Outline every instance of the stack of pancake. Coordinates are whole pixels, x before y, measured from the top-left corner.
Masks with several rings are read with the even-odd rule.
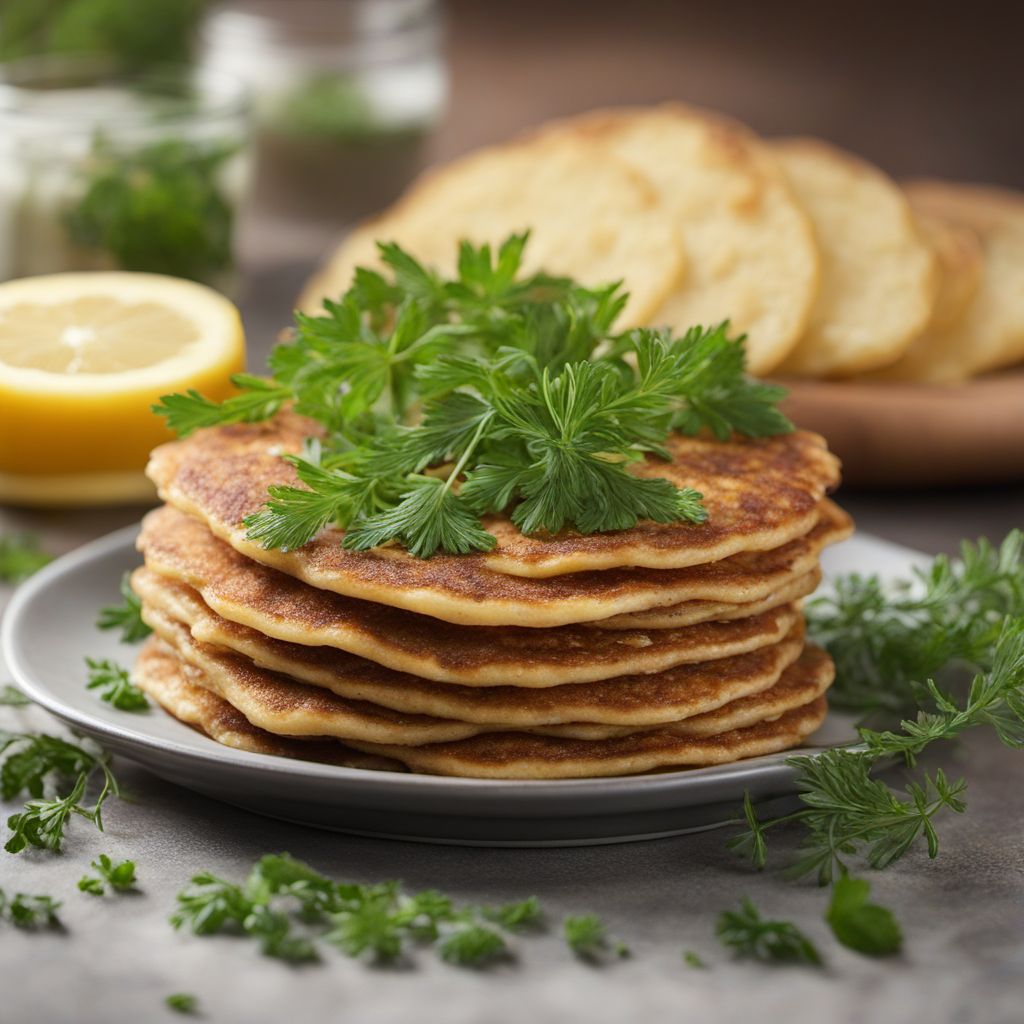
[[[561,778],[618,775],[720,763],[797,746],[821,724],[834,668],[825,652],[806,643],[799,601],[819,585],[821,549],[851,533],[852,522],[825,494],[838,483],[838,464],[818,436],[803,432],[765,439],[722,442],[673,436],[667,444],[673,461],[650,459],[635,471],[701,490],[710,519],[703,525],[642,523],[630,530],[592,535],[522,536],[505,516],[484,520],[498,542],[491,552],[417,559],[396,546],[354,553],[341,546],[341,530],[329,528],[300,550],[268,550],[248,539],[242,519],[265,504],[269,484],[296,484],[294,469],[282,457],[320,429],[311,421],[287,413],[270,422],[209,429],[155,450],[148,470],[166,504],[146,517],[138,544],[146,562],[131,579],[153,633],[136,665],[136,682],[171,714],[232,747],[361,767],[492,778]]]

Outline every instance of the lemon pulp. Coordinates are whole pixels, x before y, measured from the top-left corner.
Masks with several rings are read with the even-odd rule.
[[[171,436],[149,407],[163,395],[193,387],[215,401],[231,394],[230,376],[244,367],[244,338],[238,311],[228,300],[202,285],[157,275],[104,272],[52,275],[0,283],[0,500],[50,504],[94,503],[142,498],[149,494],[141,472],[151,449]]]

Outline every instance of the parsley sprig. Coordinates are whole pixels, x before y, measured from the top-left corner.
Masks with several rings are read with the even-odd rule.
[[[31,895],[19,892],[9,896],[0,887],[0,920],[6,920],[18,928],[31,929],[43,926],[54,928],[61,926],[57,913],[62,903],[47,895]]]
[[[963,812],[966,781],[950,779],[941,768],[912,777],[900,794],[873,773],[878,766],[900,759],[911,769],[923,752],[934,744],[955,739],[971,728],[990,727],[1006,746],[1024,748],[1024,565],[1021,534],[1015,530],[998,549],[983,542],[964,546],[961,562],[940,558],[914,582],[900,588],[906,595],[891,613],[875,601],[884,590],[876,579],[853,578],[839,581],[835,598],[819,606],[811,628],[826,624],[823,640],[837,653],[838,687],[865,708],[886,706],[883,693],[887,677],[902,682],[902,702],[913,699],[916,709],[892,729],[859,728],[860,746],[791,757],[786,762],[796,769],[802,809],[771,821],[760,821],[748,797],[745,803],[746,830],[729,844],[750,857],[757,868],[767,863],[767,831],[787,822],[797,822],[805,829],[798,859],[788,869],[793,876],[813,874],[825,885],[849,873],[851,857],[863,856],[872,868],[886,868],[923,838],[931,858],[938,854],[939,838],[933,820],[941,811]],[[866,603],[876,609],[874,629],[869,618],[862,652],[848,646],[839,625]],[[940,676],[964,662],[977,670],[966,690],[917,675],[921,670]]]
[[[119,794],[117,782],[103,753],[55,736],[33,733],[0,733],[0,799],[11,800],[23,794],[30,796],[23,809],[7,818],[10,835],[4,848],[7,852],[18,853],[30,847],[60,852],[67,828],[72,817],[81,817],[103,830],[102,807],[109,796]],[[100,790],[91,804],[85,802],[86,791],[95,776],[101,780]]]
[[[120,584],[122,603],[118,605],[106,606],[100,609],[96,623],[97,628],[101,630],[113,630],[117,629],[121,631],[121,641],[125,643],[137,643],[149,636],[152,630],[142,619],[141,601],[130,587],[130,573],[125,573]]]
[[[462,966],[478,968],[510,956],[507,935],[543,928],[543,912],[535,897],[498,907],[457,906],[448,896],[431,889],[411,894],[395,881],[366,885],[334,881],[287,854],[262,856],[242,885],[205,872],[194,876],[190,886],[179,893],[171,922],[175,928],[187,928],[197,935],[228,933],[245,935],[259,942],[265,955],[294,962],[320,959],[316,939],[321,938],[348,956],[378,963],[392,963],[404,957],[416,945],[432,945],[443,960]]]
[[[129,671],[110,659],[96,659],[85,657],[88,673],[87,689],[99,689],[101,699],[119,710],[128,711],[141,711],[149,708],[149,703],[143,691],[132,683]]]
[[[79,890],[94,895],[103,896],[106,883],[116,892],[121,893],[133,891],[136,885],[136,863],[130,859],[115,863],[109,855],[101,853],[97,860],[92,861],[91,866],[97,875],[84,875],[77,884]]]
[[[749,897],[741,901],[739,910],[728,910],[721,912],[716,925],[716,933],[721,943],[734,950],[737,956],[749,957],[771,963],[802,963],[819,967],[823,961],[816,947],[796,925],[789,921],[764,919]]]
[[[302,456],[286,456],[296,469],[297,486],[272,486],[266,507],[245,519],[249,537],[269,548],[299,548],[330,523],[345,528],[344,546],[359,551],[396,541],[418,556],[488,550],[496,542],[480,522],[486,513],[508,513],[523,533],[554,532],[570,527],[584,533],[626,529],[641,520],[703,522],[707,515],[696,490],[629,472],[644,457],[668,457],[663,443],[673,431],[758,437],[786,432],[793,427],[777,408],[782,389],[746,379],[743,337],[730,337],[727,323],[691,329],[679,338],[664,330],[639,329],[616,334],[613,326],[627,299],[618,284],[588,289],[566,278],[520,273],[527,234],[511,236],[497,250],[461,243],[456,276],[445,280],[391,242],[378,247],[388,275],[360,267],[340,301],[324,301],[324,316],[297,314],[293,341],[276,347],[270,358],[271,380],[236,376],[239,394],[217,405],[195,392],[165,396],[154,409],[182,437],[203,426],[267,420],[288,407],[319,421],[324,433]]]

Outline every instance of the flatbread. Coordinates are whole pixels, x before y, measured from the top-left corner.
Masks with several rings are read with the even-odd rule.
[[[138,542],[150,569],[195,588],[217,614],[275,638],[309,646],[330,646],[423,678],[469,685],[507,685],[541,687],[594,680],[632,673],[660,671],[678,665],[744,653],[779,641],[789,631],[798,615],[794,607],[787,605],[741,621],[703,623],[675,630],[641,631],[606,631],[580,624],[541,630],[518,627],[464,627],[315,589],[250,561],[217,540],[197,522],[171,509],[161,509],[147,516]]]
[[[713,324],[729,318],[735,331],[747,333],[748,366],[753,374],[765,374],[781,361],[802,333],[817,290],[818,256],[812,229],[767,147],[747,128],[721,116],[674,103],[656,107],[600,110],[541,128],[543,134],[598,142],[605,153],[623,161],[650,178],[659,191],[665,218],[677,227],[686,257],[687,273],[654,313],[650,322],[670,325],[679,333],[696,324]]]
[[[936,255],[939,282],[930,320],[926,327],[926,332],[946,330],[951,327],[966,313],[980,285],[984,267],[984,252],[977,232],[965,225],[942,219],[915,204],[911,193],[909,197],[921,235]]]
[[[805,332],[778,369],[779,374],[822,377],[851,375],[895,362],[930,321],[938,283],[935,254],[921,237],[907,201],[899,187],[875,167],[846,152],[814,139],[776,141],[773,146],[794,192],[814,224],[821,260],[820,288]]]
[[[685,260],[675,227],[648,177],[591,140],[532,137],[477,151],[425,174],[390,210],[357,230],[306,288],[300,299],[301,308],[315,312],[324,297],[336,298],[349,287],[356,265],[380,266],[374,241],[396,241],[425,263],[450,274],[454,270],[460,240],[498,245],[510,234],[531,230],[523,268],[569,275],[592,287],[623,279],[630,295],[618,328],[643,325],[684,274]]]
[[[498,573],[535,578],[629,566],[669,569],[714,562],[742,551],[773,549],[809,532],[818,520],[821,498],[839,482],[838,462],[818,435],[801,431],[770,438],[725,443],[674,435],[665,442],[673,462],[650,459],[637,465],[635,472],[643,477],[666,476],[678,485],[694,486],[703,494],[710,520],[705,524],[643,522],[632,529],[584,536],[569,531],[552,538],[526,537],[505,517],[487,517],[483,524],[499,540],[493,552],[418,559],[394,545],[361,553],[341,548],[342,530],[328,528],[298,551],[269,550],[248,539],[242,520],[265,505],[269,485],[297,485],[294,467],[278,456],[301,449],[304,437],[317,434],[321,428],[306,418],[286,414],[269,423],[234,425],[206,430],[154,450],[147,471],[165,501],[205,522],[213,532],[248,557],[298,577],[315,586],[470,624],[480,622],[466,602],[444,602],[437,591],[473,576],[485,584],[470,601],[477,606],[499,591]]]
[[[495,733],[456,742],[415,747],[396,747],[354,743],[359,749],[403,761],[412,771],[430,774],[495,779],[548,779],[622,776],[669,768],[698,767],[727,763],[797,747],[821,725],[828,711],[825,696],[819,696],[810,702],[785,713],[773,720],[710,737],[680,737],[666,730],[636,733],[601,741],[575,740],[515,732]]]
[[[624,629],[671,629],[708,621],[722,621],[749,617],[801,599],[816,590],[823,578],[819,567],[790,581],[778,590],[757,601],[739,604],[707,601],[690,601],[666,607],[614,616],[594,623],[598,628],[615,630]]]
[[[310,741],[278,737],[252,726],[242,714],[221,698],[190,681],[187,671],[178,657],[158,639],[151,637],[142,648],[133,672],[133,680],[146,694],[175,718],[203,733],[218,743],[239,750],[332,764],[344,767],[381,771],[405,771],[404,766],[395,760],[361,752],[334,741]]]
[[[1005,367],[1024,360],[1024,196],[1009,190],[932,181],[909,183],[906,188],[913,207],[975,233],[982,245],[984,266],[979,286],[965,313],[944,330],[930,330],[915,341],[900,361],[877,375],[881,378],[947,384],[960,382],[976,374]]]
[[[276,640],[217,616],[193,590],[141,568],[133,576],[132,585],[142,597],[145,620],[154,626],[159,620],[153,613],[187,625],[196,641],[242,654],[257,666],[327,690],[349,700],[368,702],[402,712],[508,728],[523,728],[581,722],[638,727],[657,725],[704,713],[745,696],[770,689],[803,650],[804,629],[800,620],[780,642],[743,655],[678,667],[658,673],[618,677],[603,681],[530,689],[507,686],[475,687],[439,683],[389,669],[331,648],[303,646]]]

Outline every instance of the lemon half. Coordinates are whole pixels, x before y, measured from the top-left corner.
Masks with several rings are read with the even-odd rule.
[[[149,408],[163,394],[195,388],[214,401],[231,394],[230,375],[244,368],[244,335],[238,310],[230,301],[206,286],[175,278],[141,273],[98,272],[57,274],[0,283],[0,501],[49,505],[97,504],[150,498],[153,490],[142,474],[150,449],[171,437],[161,421]]]

